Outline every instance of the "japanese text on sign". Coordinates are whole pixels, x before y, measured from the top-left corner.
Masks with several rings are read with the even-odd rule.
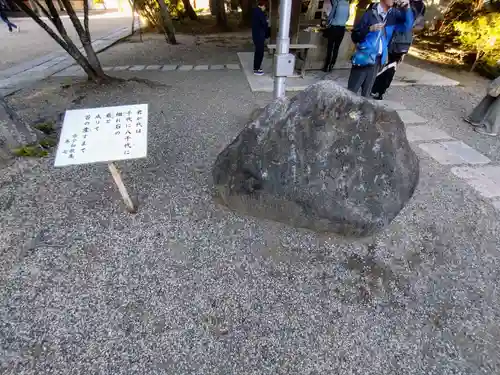
[[[55,166],[60,166],[113,161],[146,157],[147,153],[147,128],[148,108],[147,104],[97,108],[66,111],[55,162]]]

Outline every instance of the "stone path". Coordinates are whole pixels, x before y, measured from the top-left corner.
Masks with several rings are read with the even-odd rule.
[[[496,209],[500,211],[500,166],[493,163],[490,159],[462,141],[457,140],[442,130],[430,126],[427,121],[412,111],[406,109],[401,103],[389,101],[384,101],[381,103],[390,108],[396,110],[405,124],[407,133],[408,140],[427,154],[438,163],[442,165],[451,167],[451,171],[454,175],[463,180],[479,194],[483,198],[491,203]]]
[[[155,65],[133,65],[111,66],[106,66],[102,68],[106,71],[129,71],[133,72],[146,71],[167,72],[180,71],[186,72],[187,71],[204,71],[237,70],[241,70],[240,65],[238,64],[225,64],[203,65],[181,64],[175,64],[161,65],[157,64]],[[77,65],[74,65],[53,75],[56,76],[84,76],[85,74],[83,70]]]

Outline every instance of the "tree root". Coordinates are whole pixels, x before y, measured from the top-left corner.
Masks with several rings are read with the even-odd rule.
[[[168,88],[172,86],[162,83],[153,81],[146,79],[136,77],[132,77],[134,78],[125,79],[125,81],[130,81],[144,84],[151,88]]]

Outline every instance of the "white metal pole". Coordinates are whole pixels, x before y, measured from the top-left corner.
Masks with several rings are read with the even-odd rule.
[[[276,51],[278,56],[288,54],[290,41],[289,36],[290,25],[292,5],[292,0],[280,0],[279,13],[279,28]],[[274,98],[285,97],[285,84],[286,76],[281,76],[275,75],[274,84],[274,89],[273,94]],[[279,1],[277,0],[271,0],[274,1]],[[278,72],[274,72],[276,73],[281,74]]]

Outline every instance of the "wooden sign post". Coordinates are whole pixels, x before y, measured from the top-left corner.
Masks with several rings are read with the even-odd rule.
[[[58,167],[74,165],[97,163],[107,163],[109,169],[129,212],[136,212],[137,208],[130,197],[114,161],[142,158],[147,157],[147,139],[148,107],[147,103],[138,105],[133,105],[72,110],[66,111],[54,165]]]

